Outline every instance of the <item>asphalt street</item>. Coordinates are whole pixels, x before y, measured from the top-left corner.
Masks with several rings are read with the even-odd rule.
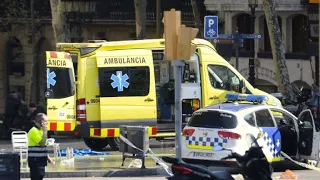
[[[133,177],[118,178],[108,177],[98,177],[80,178],[50,178],[50,179],[51,180],[107,180],[105,179],[112,180],[139,180],[143,179],[144,180],[164,180],[167,178],[165,177],[156,177],[152,176],[154,177],[137,177],[139,178]],[[318,172],[310,170],[302,170],[298,171],[294,171],[296,175],[297,175],[299,180],[318,180],[320,177],[320,172]],[[278,180],[276,179],[280,179],[280,172],[278,172],[273,174],[273,179]],[[236,180],[241,180],[244,178],[239,178],[235,177]],[[48,177],[44,179],[49,179]],[[28,180],[26,179],[21,179],[24,180]]]

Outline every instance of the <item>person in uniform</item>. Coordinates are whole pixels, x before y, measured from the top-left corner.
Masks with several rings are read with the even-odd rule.
[[[47,165],[48,160],[50,162],[48,163],[53,163],[52,159],[48,156],[47,145],[47,127],[48,119],[46,115],[42,113],[38,113],[35,117],[35,120],[34,127],[31,128],[28,133],[28,163],[30,170],[30,174],[31,180],[41,180],[44,178],[45,174],[45,168]]]

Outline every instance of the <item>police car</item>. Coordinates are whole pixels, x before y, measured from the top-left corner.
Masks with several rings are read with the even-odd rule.
[[[251,146],[246,139],[246,134],[251,134],[256,137],[260,137],[257,141],[263,150],[269,162],[274,162],[284,160],[280,153],[282,151],[291,157],[310,162],[315,163],[319,162],[319,150],[320,132],[316,131],[314,119],[310,110],[305,110],[300,114],[298,118],[286,110],[277,106],[267,105],[263,103],[268,100],[268,96],[261,96],[240,94],[226,94],[227,102],[207,107],[194,112],[183,130],[182,143],[182,157],[185,162],[206,164],[209,163],[221,162],[221,158],[225,157],[231,153],[227,150],[214,151],[214,148],[218,146],[224,149],[229,149],[242,155]],[[228,161],[221,163],[226,165]]]

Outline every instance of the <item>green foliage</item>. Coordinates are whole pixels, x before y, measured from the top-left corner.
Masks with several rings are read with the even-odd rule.
[[[32,15],[36,18],[46,18],[51,16],[50,4],[49,0],[32,0],[33,2],[31,5],[31,0],[3,0],[0,4],[0,17],[3,18],[8,18],[12,19],[19,18],[31,18],[31,14]],[[33,12],[31,12],[31,9],[33,9]],[[33,8],[31,7],[33,4]]]

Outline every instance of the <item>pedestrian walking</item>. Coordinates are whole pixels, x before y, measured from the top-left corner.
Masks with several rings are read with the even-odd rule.
[[[45,174],[45,168],[47,165],[48,160],[50,162],[48,163],[53,163],[52,159],[48,156],[47,145],[47,127],[48,119],[46,115],[42,113],[38,113],[35,117],[35,120],[34,127],[31,128],[28,133],[28,163],[30,170],[30,174],[31,180],[41,180],[44,178]]]

